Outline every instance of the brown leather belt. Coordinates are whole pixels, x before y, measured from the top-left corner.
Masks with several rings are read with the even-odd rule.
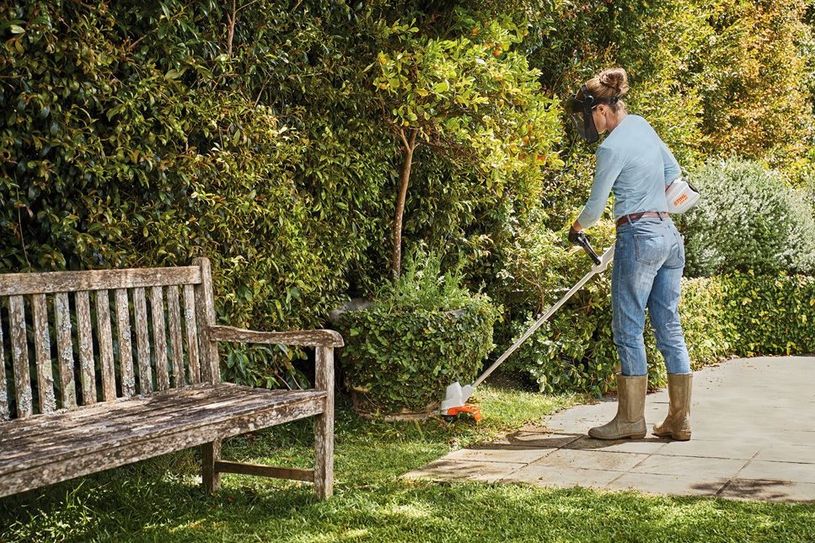
[[[634,222],[643,218],[657,218],[664,219],[669,217],[669,214],[666,212],[657,212],[649,211],[647,212],[639,212],[625,215],[619,218],[616,222],[617,227],[624,225],[622,224],[630,223]]]

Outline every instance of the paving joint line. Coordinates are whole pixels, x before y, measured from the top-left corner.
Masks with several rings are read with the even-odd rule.
[[[738,475],[756,458],[761,451],[757,451],[752,457],[745,462],[742,466],[734,475],[730,477],[726,483],[713,495],[716,497],[720,497],[724,490],[732,484],[735,479],[738,479]]]

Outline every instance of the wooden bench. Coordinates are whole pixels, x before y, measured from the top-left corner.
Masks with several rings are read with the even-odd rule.
[[[340,335],[333,331],[260,332],[215,325],[210,262],[200,257],[189,267],[131,269],[43,273],[0,274],[0,497],[24,491],[190,447],[202,446],[202,482],[209,493],[219,489],[219,473],[227,472],[312,481],[321,500],[333,494],[333,348],[344,345]],[[291,391],[259,389],[220,382],[218,342],[264,343],[316,347],[315,389]],[[224,438],[315,415],[315,469],[291,469],[231,462],[220,459],[220,443]]]

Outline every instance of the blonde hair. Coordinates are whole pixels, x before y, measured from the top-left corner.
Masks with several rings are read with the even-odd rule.
[[[616,101],[609,103],[609,107],[616,113],[621,106],[624,111],[626,107],[621,98],[627,94],[629,89],[627,73],[623,68],[618,67],[603,70],[596,76],[585,83],[586,89],[596,98],[611,99],[617,97]]]

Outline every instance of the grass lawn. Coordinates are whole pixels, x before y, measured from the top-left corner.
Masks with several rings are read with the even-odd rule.
[[[443,484],[400,480],[401,474],[437,458],[453,448],[487,440],[506,430],[511,430],[582,399],[574,396],[549,397],[516,390],[483,387],[479,393],[485,418],[478,427],[464,420],[451,424],[436,419],[421,423],[362,422],[341,401],[337,413],[335,497],[326,502],[315,501],[310,485],[224,474],[222,492],[208,498],[199,487],[195,454],[187,451],[0,500],[0,541],[174,541],[399,542],[494,542],[505,541],[690,542],[815,541],[815,504],[772,504],[699,498],[656,498],[630,492],[607,493],[582,489],[550,490],[521,485],[495,485],[479,483]],[[228,442],[223,452],[227,458],[308,468],[311,461],[311,423],[304,421]]]

